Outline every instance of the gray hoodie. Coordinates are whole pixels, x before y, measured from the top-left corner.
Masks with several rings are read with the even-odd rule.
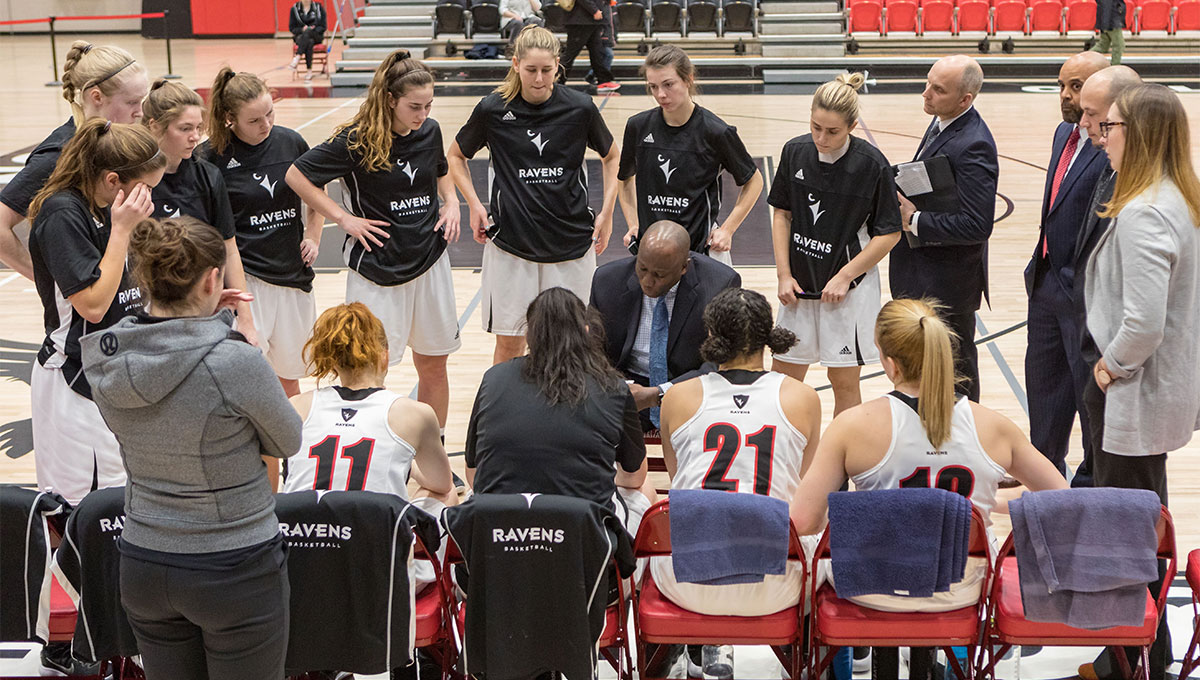
[[[230,333],[231,312],[223,311],[214,316],[171,319],[129,316],[107,329],[84,336],[81,341],[84,370],[100,412],[118,440],[127,476],[123,539],[136,546],[169,553],[205,553],[248,547],[272,539],[278,532],[273,497],[261,455],[288,457],[299,451],[302,421],[287,399],[276,376],[259,350]]]

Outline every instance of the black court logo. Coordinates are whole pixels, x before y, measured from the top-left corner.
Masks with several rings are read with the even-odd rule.
[[[341,408],[341,414],[343,421],[347,422],[351,420],[357,413],[357,409],[349,408]]]
[[[743,394],[733,395],[733,400],[735,404],[738,409],[744,408],[747,403],[749,399],[749,395]]]
[[[109,332],[102,335],[99,341],[99,345],[102,352],[107,356],[115,355],[118,350],[118,341],[116,336],[113,332]]]

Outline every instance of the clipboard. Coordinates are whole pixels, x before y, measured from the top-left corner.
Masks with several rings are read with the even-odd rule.
[[[924,160],[899,164],[892,167],[896,177],[897,189],[914,204],[916,210],[924,212],[959,212],[961,208],[952,166],[947,155],[938,155]],[[906,232],[905,236],[909,246],[913,248],[922,247],[917,238]]]

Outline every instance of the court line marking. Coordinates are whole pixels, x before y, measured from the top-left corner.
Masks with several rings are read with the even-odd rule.
[[[3,286],[21,277],[21,275],[17,273],[13,273],[1,280],[0,281],[0,286]]]
[[[302,130],[327,117],[353,103],[359,102],[366,95],[361,95],[348,100],[329,110],[292,129],[298,131]]]

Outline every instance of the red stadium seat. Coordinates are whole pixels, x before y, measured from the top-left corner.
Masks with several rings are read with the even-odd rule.
[[[999,0],[995,6],[993,16],[993,33],[997,34],[1006,33],[1026,33],[1028,24],[1028,9],[1022,0]]]
[[[1063,7],[1059,0],[1035,0],[1030,9],[1029,16],[1030,31],[1053,32],[1060,35],[1064,30]]]
[[[918,7],[915,0],[888,0],[885,10],[886,23],[885,34],[896,32],[917,34],[919,30],[918,15]]]
[[[453,620],[455,606],[454,587],[449,578],[448,569],[445,573],[435,554],[429,552],[419,536],[415,536],[413,560],[427,560],[432,564],[436,582],[415,598],[415,647],[425,649],[440,666],[443,679],[449,678],[458,656],[458,652],[450,622]]]
[[[973,677],[967,673],[973,670],[987,593],[982,590],[977,604],[946,612],[887,612],[867,608],[838,597],[834,588],[827,584],[814,594],[815,625],[811,626],[810,649],[814,650],[810,677],[822,677],[838,647],[906,647],[915,646],[944,648],[948,660],[959,678]],[[991,577],[991,564],[987,532],[981,512],[972,505],[969,556],[982,559],[986,565],[985,585]],[[820,559],[831,559],[828,527],[814,553],[811,585],[816,586],[816,565]],[[968,647],[967,668],[962,668],[952,650],[953,645]]]
[[[647,570],[640,593],[635,589],[633,595],[635,636],[638,650],[639,677],[645,678],[647,666],[660,659],[672,644],[713,644],[770,645],[792,678],[799,678],[805,661],[802,651],[803,635],[800,604],[771,615],[751,617],[704,615],[684,609],[667,599],[657,587],[651,575]],[[664,499],[651,507],[644,515],[634,545],[635,557],[669,556],[671,552],[669,501]],[[793,525],[790,534],[788,560],[800,562],[802,582],[799,602],[804,603],[806,594],[807,572],[804,554]]]
[[[851,33],[868,33],[883,34],[881,16],[882,8],[879,0],[859,0],[851,6],[849,12],[849,27]]]
[[[1065,21],[1067,31],[1085,31],[1090,33],[1094,32],[1097,8],[1095,0],[1073,0],[1067,4],[1065,10],[1066,14]]]
[[[1155,638],[1159,619],[1165,612],[1167,594],[1176,572],[1175,530],[1169,511],[1163,506],[1157,526],[1159,540],[1158,558],[1167,562],[1166,577],[1156,598],[1148,594],[1143,624],[1135,626],[1119,626],[1096,630],[1075,628],[1064,624],[1032,622],[1025,618],[1020,591],[1019,575],[1011,535],[996,557],[997,571],[988,600],[988,615],[984,620],[990,622],[985,632],[984,643],[987,658],[981,676],[986,680],[996,680],[996,664],[1013,646],[1024,645],[1055,646],[1115,646],[1140,647],[1144,658]],[[1144,680],[1149,680],[1149,670],[1145,664],[1139,664],[1141,672],[1136,676]],[[1119,655],[1119,660],[1124,663],[1125,655]],[[1132,675],[1124,668],[1126,678]]]
[[[923,34],[934,32],[956,32],[954,24],[954,6],[950,0],[925,0],[921,9],[921,28]]]
[[[957,31],[960,35],[965,32],[991,32],[990,19],[991,8],[986,0],[959,0],[957,10]]]
[[[1145,0],[1138,6],[1137,17],[1137,32],[1140,34],[1146,31],[1160,31],[1165,32],[1170,30],[1172,8],[1168,0]]]
[[[1200,31],[1200,0],[1181,0],[1175,9],[1174,22],[1174,30],[1177,34],[1180,31]]]
[[[1192,592],[1193,608],[1193,620],[1194,632],[1182,662],[1182,668],[1178,676],[1178,680],[1187,680],[1191,671],[1196,669],[1200,662],[1197,658],[1197,648],[1200,644],[1200,549],[1195,549],[1189,555],[1186,570],[1186,578]]]

